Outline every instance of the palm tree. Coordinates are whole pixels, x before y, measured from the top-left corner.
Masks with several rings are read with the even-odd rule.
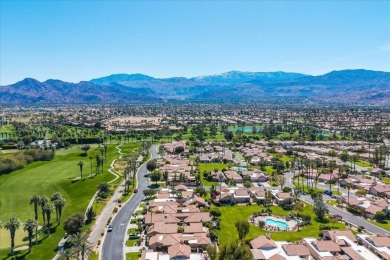
[[[75,250],[72,248],[67,248],[62,251],[59,259],[62,260],[69,260],[73,258],[75,254]]]
[[[21,224],[20,220],[15,217],[11,217],[9,221],[5,224],[4,228],[10,231],[11,243],[11,250],[10,254],[13,255],[14,253],[14,249],[15,244],[14,240],[15,236],[16,229],[17,231],[20,227],[20,223]]]
[[[34,208],[35,218],[36,222],[38,219],[38,206],[40,203],[40,199],[39,195],[33,195],[30,200],[30,205],[33,204],[34,204]]]
[[[62,214],[62,210],[66,203],[66,200],[62,197],[54,201],[54,205],[56,210],[56,220],[58,224],[60,223]]]
[[[71,239],[75,247],[75,251],[77,255],[81,254],[81,259],[84,260],[85,258],[85,256],[89,256],[91,254],[92,250],[92,248],[90,244],[87,240],[87,236],[83,233],[81,233],[81,232],[74,235],[73,234]]]
[[[49,198],[46,196],[42,196],[40,200],[40,205],[42,210],[43,222],[43,223],[45,229],[46,219],[44,208],[45,206],[49,201]]]
[[[91,155],[89,156],[90,162],[90,177],[92,177],[92,161],[93,157]]]
[[[52,203],[46,203],[43,209],[46,215],[47,221],[47,225],[49,234],[50,236],[50,222],[51,214],[54,210],[54,207]]]
[[[92,252],[92,248],[91,244],[86,240],[81,241],[78,245],[77,244],[78,250],[81,255],[81,259],[84,260],[86,256],[88,259],[88,257]]]
[[[61,193],[60,192],[56,192],[52,194],[51,200],[54,204],[56,212],[56,220],[59,225],[60,221],[62,213],[62,209],[66,203],[66,200],[63,198]]]
[[[36,230],[38,226],[38,224],[37,220],[32,219],[28,219],[24,224],[24,228],[23,229],[28,232],[29,248],[29,252],[31,252],[32,246],[32,241],[34,234],[33,235],[34,230]]]
[[[350,205],[349,203],[350,193],[350,189],[354,186],[350,183],[347,183],[346,187],[348,191],[347,195],[348,197],[348,207]]]
[[[80,179],[82,179],[82,173],[84,162],[83,161],[79,161],[77,165],[80,167]]]
[[[60,192],[56,192],[54,193],[53,193],[51,197],[51,201],[53,202],[61,198],[62,198],[62,194]]]

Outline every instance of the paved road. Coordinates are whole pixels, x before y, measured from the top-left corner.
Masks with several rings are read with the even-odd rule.
[[[97,218],[90,234],[88,240],[92,245],[96,245],[98,241],[101,237],[101,233],[105,230],[106,224],[110,216],[114,209],[119,198],[121,198],[124,185],[124,181],[123,181],[111,197],[109,201],[105,206],[102,211]],[[116,180],[119,176],[112,171],[113,166],[116,160],[116,159],[111,162],[111,168],[107,171],[109,171],[117,177],[108,183],[110,183]],[[92,205],[98,192],[96,192],[94,196],[91,200],[88,206],[88,208]],[[123,154],[120,149],[120,145],[119,145],[115,148],[118,149],[118,153],[121,155]]]
[[[375,234],[381,234],[390,236],[390,232],[370,223],[361,218],[350,213],[333,206],[328,206],[329,212],[336,215],[336,214],[342,216],[343,220],[344,220],[357,226],[363,226],[367,231],[372,233]],[[292,181],[293,172],[288,172],[285,174],[286,178],[286,186],[293,188],[295,187],[291,181]],[[303,195],[302,194],[301,199],[308,203],[312,204],[314,203],[310,196],[308,195]],[[328,196],[324,194],[324,199],[327,199]]]
[[[106,234],[102,249],[102,255],[101,259],[106,260],[120,260],[125,258],[124,251],[125,235],[127,232],[127,227],[131,217],[137,207],[141,202],[144,197],[143,190],[147,189],[149,185],[149,181],[148,177],[143,176],[147,174],[146,163],[139,168],[137,175],[138,187],[139,191],[132,196],[130,200],[123,206],[112,221],[113,231]],[[151,154],[151,158],[158,158],[157,150],[157,146],[152,146],[149,150]]]

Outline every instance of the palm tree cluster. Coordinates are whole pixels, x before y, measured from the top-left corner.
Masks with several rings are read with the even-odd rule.
[[[56,209],[56,220],[59,225],[62,213],[63,206],[65,206],[66,202],[61,193],[56,192],[52,194],[51,199],[46,196],[33,195],[30,199],[30,205],[33,205],[34,209],[34,218],[30,218],[26,220],[23,224],[23,230],[27,232],[27,235],[29,243],[29,252],[31,252],[33,243],[32,242],[35,234],[36,243],[38,243],[38,207],[40,206],[42,210],[42,217],[44,228],[47,228],[49,236],[50,234],[50,227],[51,213]],[[15,239],[15,232],[19,229],[21,225],[21,221],[17,217],[13,216],[5,223],[4,228],[10,231],[11,243],[11,248],[10,255],[14,255]],[[0,228],[2,228],[1,224]]]
[[[92,252],[92,248],[91,244],[87,241],[87,235],[84,233],[80,232],[76,234],[71,236],[64,250],[61,252],[60,259],[66,260],[75,259],[79,259],[81,258],[83,260],[89,256]]]

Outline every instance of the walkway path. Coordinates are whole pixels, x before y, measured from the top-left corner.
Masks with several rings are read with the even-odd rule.
[[[120,198],[121,188],[124,185],[120,185],[115,192],[106,206],[98,217],[93,228],[88,240],[93,246],[97,243],[98,238],[104,227],[104,219],[106,222],[116,204],[113,202]],[[59,258],[63,250],[64,245],[67,239],[68,238],[62,238],[59,243],[57,253],[53,259],[54,260]],[[116,177],[112,180],[107,183],[111,183],[118,179],[120,176],[115,173],[114,169],[114,165],[117,159],[113,159],[108,170],[108,171]],[[97,191],[91,199],[86,209],[85,214],[88,210],[93,204],[96,198],[99,191]],[[118,160],[124,154],[121,150],[122,143],[118,145],[117,144],[116,148],[119,155]],[[119,192],[119,198],[117,195]]]

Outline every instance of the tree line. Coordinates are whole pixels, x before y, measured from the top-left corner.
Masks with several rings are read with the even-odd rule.
[[[7,156],[0,159],[0,175],[12,172],[12,171],[24,168],[27,165],[35,161],[49,161],[53,159],[55,155],[54,151],[50,150],[30,149],[28,150],[21,151],[16,153],[11,156]]]

